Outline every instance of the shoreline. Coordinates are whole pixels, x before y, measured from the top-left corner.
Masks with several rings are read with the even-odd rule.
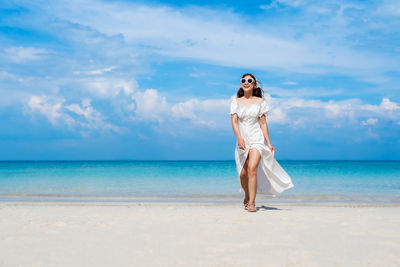
[[[0,195],[0,203],[90,203],[119,203],[123,204],[148,203],[191,203],[230,204],[241,203],[243,196],[239,195],[194,195],[172,196],[91,196],[40,195]],[[371,206],[389,206],[400,207],[400,195],[289,195],[273,197],[262,195],[256,195],[256,204],[277,205],[313,206],[350,206],[354,205]]]
[[[106,207],[109,206],[122,207],[145,206],[164,206],[209,207],[215,206],[222,207],[231,207],[235,206],[241,208],[242,204],[240,201],[232,202],[197,202],[189,201],[191,202],[177,201],[149,201],[123,202],[119,201],[115,202],[105,201],[0,201],[0,207],[13,206],[60,206],[58,207],[66,206],[89,207],[102,206]],[[400,208],[400,204],[382,203],[330,203],[326,202],[316,203],[273,203],[257,202],[256,200],[256,209],[267,209],[275,207],[305,207],[348,208]]]

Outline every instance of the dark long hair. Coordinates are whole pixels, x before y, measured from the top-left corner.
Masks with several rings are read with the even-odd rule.
[[[264,93],[262,89],[263,88],[257,87],[257,81],[254,75],[249,73],[247,73],[242,76],[242,78],[243,78],[248,75],[252,77],[254,81],[253,82],[255,85],[253,89],[253,96],[256,96],[262,98],[264,94]],[[244,91],[242,87],[241,86],[237,92],[237,98],[244,96]]]

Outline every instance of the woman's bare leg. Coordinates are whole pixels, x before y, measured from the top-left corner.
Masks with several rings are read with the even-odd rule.
[[[248,181],[248,177],[247,173],[249,157],[248,156],[243,167],[241,171],[240,176],[241,185],[245,193],[245,196],[244,203],[247,203],[249,200],[249,196]]]
[[[247,171],[248,180],[249,200],[249,204],[255,204],[255,201],[257,189],[257,171],[261,156],[257,149],[250,149],[249,152],[249,159]]]

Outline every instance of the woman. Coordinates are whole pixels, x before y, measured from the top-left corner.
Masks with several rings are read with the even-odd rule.
[[[230,111],[232,122],[232,127],[237,139],[235,150],[235,156],[236,166],[239,177],[239,181],[245,193],[244,206],[249,212],[253,212],[257,211],[255,204],[256,193],[261,193],[274,196],[279,193],[294,186],[289,176],[278,163],[274,157],[275,149],[272,145],[269,136],[266,116],[269,111],[269,106],[264,98],[263,90],[259,87],[255,76],[251,74],[244,74],[241,79],[242,85],[236,94],[231,99]],[[265,138],[267,145],[263,142]]]

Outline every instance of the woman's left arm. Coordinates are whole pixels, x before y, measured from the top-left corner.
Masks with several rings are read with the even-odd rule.
[[[265,115],[262,115],[259,119],[259,123],[265,139],[267,143],[267,146],[270,148],[271,152],[275,152],[275,148],[272,146],[269,135],[267,122],[266,119]]]

